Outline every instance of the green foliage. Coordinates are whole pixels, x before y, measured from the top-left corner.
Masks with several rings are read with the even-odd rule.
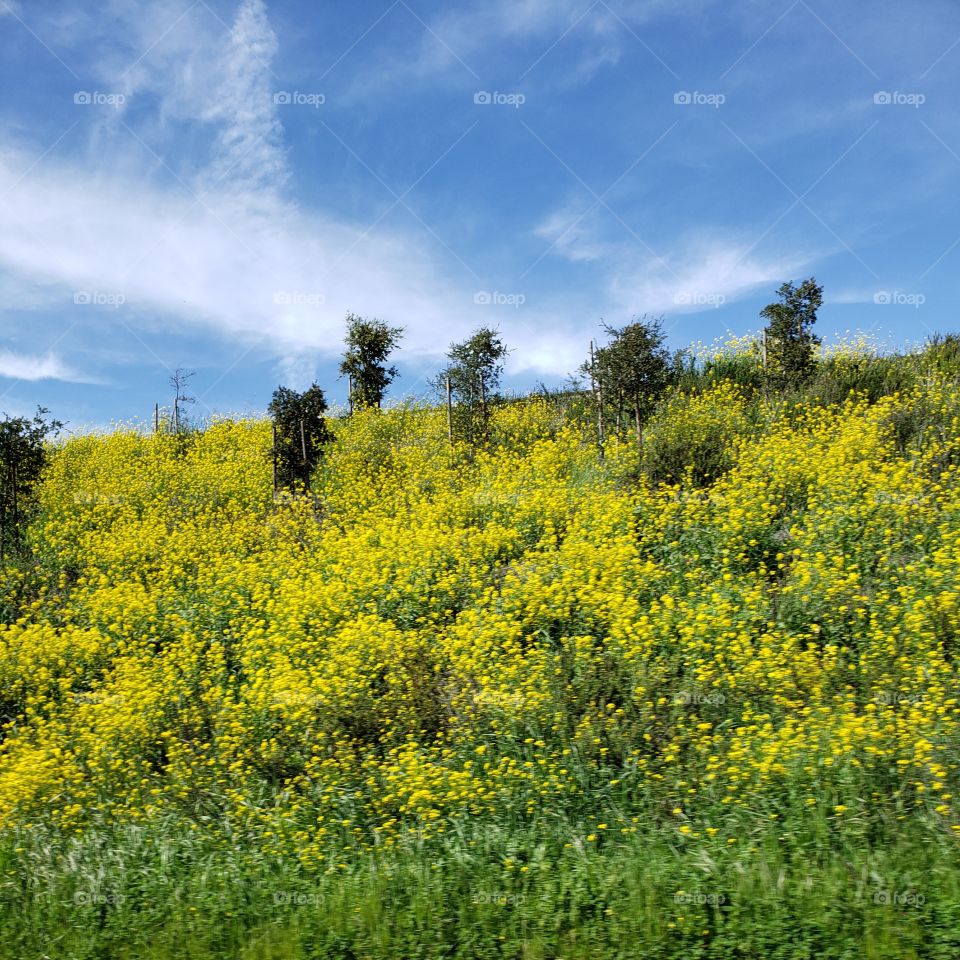
[[[842,354],[821,359],[815,373],[805,385],[796,391],[797,399],[813,400],[827,406],[842,403],[853,393],[865,397],[872,403],[895,392],[908,390],[917,383],[917,365],[912,358],[900,355],[882,356],[850,356]]]
[[[56,420],[46,421],[47,408],[39,407],[33,419],[5,416],[0,423],[0,560],[5,560],[22,549],[25,526],[35,510],[37,501],[37,488],[46,460],[45,439],[62,428],[63,424]]]
[[[449,381],[452,398],[456,405],[454,429],[457,438],[473,444],[485,442],[488,437],[490,413],[493,406],[499,398],[498,391],[503,369],[503,363],[508,351],[498,332],[483,326],[463,342],[452,344],[448,352],[449,365],[441,373],[435,385],[438,389],[445,390]]]
[[[669,382],[670,356],[664,345],[666,337],[660,319],[640,319],[618,329],[604,323],[604,330],[612,339],[610,343],[597,349],[581,369],[596,383],[605,408],[605,415],[612,417],[616,432],[620,434],[624,413],[631,415],[638,432]]]
[[[766,328],[768,356],[768,368],[775,383],[782,385],[803,382],[811,376],[816,367],[816,348],[822,340],[812,331],[822,302],[823,288],[811,277],[797,286],[789,282],[782,284],[778,291],[780,302],[770,304],[762,310],[760,315],[769,322]]]
[[[310,388],[302,393],[281,386],[274,393],[268,410],[276,429],[276,450],[277,482],[279,486],[291,489],[308,487],[312,473],[319,461],[323,448],[330,438],[325,417],[327,406],[322,389],[315,382]]]
[[[74,840],[56,837],[40,826],[0,845],[0,936],[5,956],[26,960],[235,960],[342,960],[420,957],[429,960],[527,960],[619,958],[819,960],[823,958],[901,958],[905,960],[954,960],[960,950],[960,878],[951,841],[928,826],[893,822],[885,826],[890,839],[873,842],[863,829],[816,817],[788,802],[775,823],[748,828],[746,819],[730,813],[723,832],[705,846],[677,838],[675,827],[660,829],[645,821],[636,832],[582,841],[593,822],[553,816],[537,819],[506,816],[495,826],[465,820],[440,843],[411,839],[398,849],[364,853],[315,871],[269,853],[246,837],[242,856],[235,846],[219,844],[193,824],[172,818],[131,828],[108,825]]]
[[[397,375],[397,367],[385,365],[388,358],[399,344],[403,331],[401,327],[393,327],[380,320],[368,320],[351,313],[347,315],[346,351],[340,366],[340,374],[351,378],[351,404],[353,408],[370,407],[380,407],[386,389]]]
[[[709,485],[729,470],[735,463],[735,443],[738,438],[748,435],[751,424],[747,400],[732,384],[723,384],[700,395],[676,394],[659,410],[648,426],[642,453],[642,471],[652,485],[678,484],[686,479],[697,487]]]
[[[923,357],[940,373],[953,376],[960,376],[960,334],[951,334],[946,335],[936,334],[930,338],[923,353]]]

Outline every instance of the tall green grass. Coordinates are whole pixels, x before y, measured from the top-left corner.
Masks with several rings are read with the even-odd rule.
[[[309,873],[294,861],[262,855],[253,837],[228,844],[175,820],[121,828],[105,826],[71,839],[31,830],[0,848],[0,956],[22,960],[93,960],[107,957],[146,960],[416,958],[708,958],[903,960],[960,957],[960,872],[953,843],[922,822],[865,823],[790,812],[758,830],[755,818],[732,816],[711,842],[678,840],[676,831],[641,822],[635,834],[611,834],[588,824],[546,819],[527,822],[457,823],[443,840],[424,843],[413,834],[400,849],[363,854]]]

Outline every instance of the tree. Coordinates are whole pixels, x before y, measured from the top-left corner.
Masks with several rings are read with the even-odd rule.
[[[276,441],[274,453],[276,466],[277,485],[290,489],[308,488],[312,472],[319,462],[323,447],[331,439],[325,417],[327,406],[322,389],[315,383],[302,394],[281,385],[273,394],[267,411],[274,422]]]
[[[386,367],[387,357],[396,349],[403,334],[402,328],[390,326],[378,319],[367,320],[351,313],[347,317],[346,351],[340,366],[340,373],[350,377],[350,407],[380,407],[385,390],[398,374],[396,367]]]
[[[174,434],[180,435],[182,425],[186,426],[185,418],[182,412],[183,405],[195,403],[196,398],[186,395],[185,390],[187,381],[194,376],[195,372],[187,372],[178,367],[169,380],[170,385],[175,389],[175,395],[171,415],[171,428]]]
[[[783,283],[777,292],[781,302],[771,303],[762,310],[760,315],[768,321],[765,331],[767,346],[767,365],[773,377],[783,385],[804,382],[816,368],[816,348],[822,341],[813,331],[818,309],[822,304],[822,288],[812,276],[796,287],[790,282]]]
[[[497,391],[503,371],[503,361],[508,351],[497,331],[483,326],[462,343],[452,344],[448,351],[449,365],[441,374],[436,386],[445,389],[445,383],[449,382],[452,398],[457,406],[457,424],[462,435],[470,442],[474,443],[487,438],[491,405],[498,397]]]
[[[39,407],[32,421],[22,417],[12,418],[6,415],[0,422],[0,561],[22,546],[25,525],[36,507],[36,492],[47,457],[45,441],[48,436],[59,431],[64,424],[56,420],[46,421],[47,408]]]
[[[620,431],[624,412],[632,414],[639,440],[643,424],[669,382],[671,357],[664,345],[666,339],[660,319],[641,318],[621,328],[603,324],[604,331],[612,338],[611,342],[595,350],[590,361],[584,364],[582,369],[599,387],[600,402],[611,407],[615,415],[615,423]]]

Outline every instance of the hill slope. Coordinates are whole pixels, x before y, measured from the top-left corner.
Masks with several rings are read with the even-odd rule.
[[[449,446],[442,411],[408,406],[342,420],[311,497],[273,499],[267,423],[223,421],[186,440],[126,431],[71,440],[57,449],[42,490],[43,512],[32,533],[38,565],[5,573],[0,641],[0,705],[5,724],[0,755],[0,936],[20,957],[175,956],[188,944],[193,956],[286,956],[866,956],[956,956],[960,949],[957,642],[960,604],[960,400],[952,383],[933,376],[907,392],[830,404],[767,402],[727,380],[666,403],[645,431],[642,460],[634,437],[611,441],[601,461],[588,429],[544,401],[499,408],[488,452]]]

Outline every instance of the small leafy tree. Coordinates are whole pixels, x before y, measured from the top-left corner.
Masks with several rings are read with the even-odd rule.
[[[463,342],[452,344],[448,351],[449,364],[439,377],[436,386],[445,390],[449,380],[452,398],[456,404],[458,432],[469,442],[476,443],[487,439],[491,407],[498,397],[498,390],[503,370],[503,362],[508,352],[498,332],[483,326]]]
[[[782,385],[801,383],[809,378],[816,368],[816,348],[822,341],[813,331],[818,310],[822,304],[823,288],[811,277],[797,286],[789,282],[782,284],[778,291],[780,302],[771,303],[762,310],[760,316],[768,321],[765,331],[767,342],[767,362],[771,377]]]
[[[39,406],[32,420],[21,417],[13,418],[6,415],[0,422],[0,560],[5,560],[22,547],[25,527],[36,507],[37,499],[36,494],[43,468],[47,460],[45,441],[48,436],[59,431],[63,425],[61,421],[44,419],[49,411]]]
[[[350,377],[351,389],[350,395],[351,407],[380,407],[386,389],[398,374],[396,367],[386,365],[387,359],[399,344],[403,331],[401,327],[393,327],[380,320],[367,320],[351,313],[347,315],[346,351],[340,366],[340,374]]]
[[[642,318],[620,328],[604,324],[603,328],[612,339],[610,343],[597,349],[590,360],[582,368],[600,387],[601,403],[611,406],[619,432],[625,411],[632,415],[639,440],[643,425],[670,381],[671,356],[664,346],[666,336],[662,329],[662,320]]]
[[[323,447],[331,440],[325,417],[327,406],[322,389],[315,382],[309,389],[301,393],[282,386],[275,390],[267,411],[274,422],[276,433],[275,459],[278,485],[293,490],[309,487],[311,474],[319,462]]]

